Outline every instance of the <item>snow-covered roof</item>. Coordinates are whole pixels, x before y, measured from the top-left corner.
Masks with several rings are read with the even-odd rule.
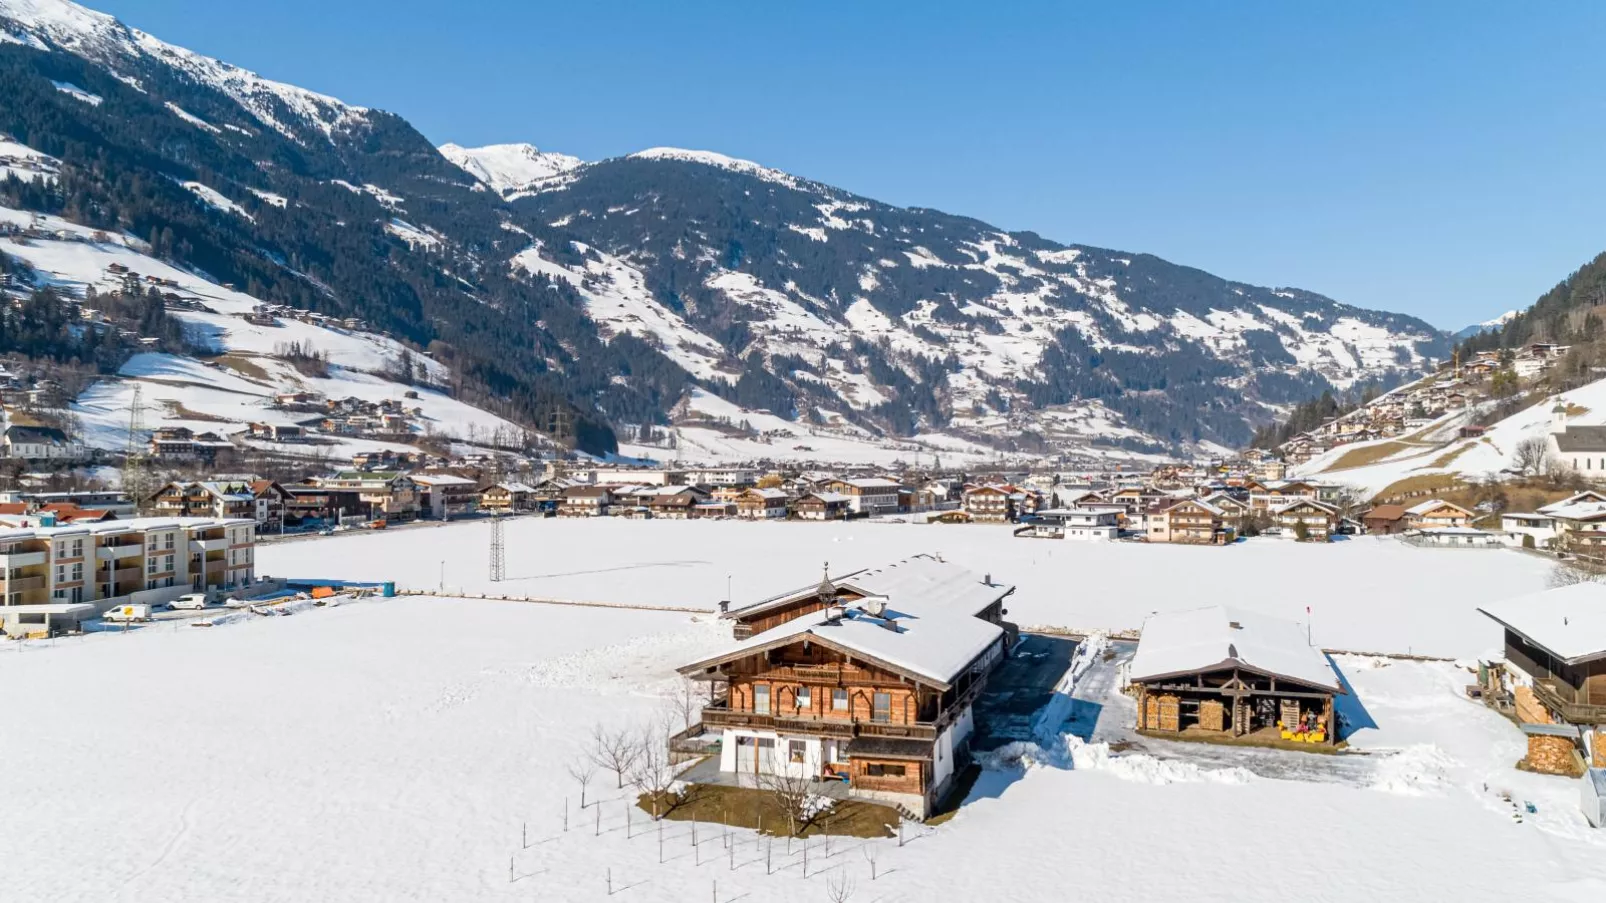
[[[425,486],[451,486],[474,485],[475,481],[460,476],[449,474],[412,474],[411,478],[414,483]]]
[[[771,488],[756,488],[747,490],[748,493],[756,494],[762,498],[767,499],[783,499],[787,498],[787,493],[783,490]]]
[[[851,501],[851,497],[843,494],[832,492],[814,492],[807,495],[816,498],[827,503],[847,503]]]
[[[1130,679],[1142,682],[1171,676],[1238,667],[1343,693],[1344,691],[1324,653],[1309,644],[1305,628],[1295,622],[1225,606],[1210,607],[1155,614],[1145,620],[1138,649],[1130,664]]]
[[[901,488],[901,483],[883,478],[852,478],[839,480],[839,482],[857,489],[896,489]]]
[[[1449,506],[1465,512],[1467,510],[1455,504],[1438,499],[1431,499],[1406,509],[1406,514],[1419,516],[1429,513],[1439,508]]]
[[[865,596],[879,596],[889,598],[904,611],[925,615],[934,611],[949,611],[972,617],[1014,590],[1014,586],[990,580],[990,575],[979,575],[959,565],[929,554],[918,554],[889,565],[861,570],[830,578],[831,585],[838,591],[846,590]],[[816,582],[731,610],[726,617],[740,617],[783,606],[818,590],[820,583]]]
[[[63,536],[95,534],[100,535],[166,529],[200,529],[254,524],[255,520],[248,518],[167,517],[148,517],[110,521],[82,522],[56,527],[29,526],[0,529],[0,542],[11,542],[37,538],[46,539]],[[7,518],[11,521],[26,520],[35,523],[41,519],[39,514]]]
[[[869,591],[866,599],[847,603],[842,617],[834,621],[825,610],[801,616],[755,635],[718,654],[680,669],[684,674],[698,671],[715,663],[795,641],[807,634],[823,643],[871,658],[895,669],[926,679],[943,690],[1005,633],[1001,627],[974,615],[1013,588],[985,584],[963,569],[927,556],[916,556],[886,567],[864,571],[835,582],[837,586]],[[864,604],[869,598],[885,604],[881,616],[872,615]],[[795,592],[774,601],[785,601],[796,596]]]
[[[1548,506],[1539,509],[1541,513],[1549,517],[1566,520],[1588,520],[1602,517],[1606,517],[1606,503],[1589,501],[1570,504],[1560,504]]]
[[[532,487],[521,482],[508,482],[499,484],[494,488],[499,488],[510,493],[532,493],[537,491]]]
[[[1482,607],[1480,612],[1570,664],[1606,657],[1606,584],[1587,582],[1520,596]]]

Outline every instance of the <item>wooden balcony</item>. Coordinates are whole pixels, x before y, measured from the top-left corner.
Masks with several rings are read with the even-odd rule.
[[[709,706],[702,709],[702,722],[707,729],[744,728],[849,739],[859,736],[867,736],[935,740],[937,733],[937,724],[926,722],[904,724],[858,721],[848,719],[735,711],[721,706]]]
[[[7,592],[20,592],[45,588],[45,576],[24,576],[22,577],[11,577],[6,582]]]
[[[1572,688],[1563,683],[1552,678],[1542,678],[1534,681],[1534,690],[1536,696],[1542,704],[1558,713],[1566,721],[1573,724],[1606,724],[1606,705],[1594,705],[1570,701],[1574,694]]]

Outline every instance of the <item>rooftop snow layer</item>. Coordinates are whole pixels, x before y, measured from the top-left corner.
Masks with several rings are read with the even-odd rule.
[[[1606,657],[1606,585],[1591,582],[1541,591],[1481,607],[1479,611],[1570,664]]]
[[[1324,653],[1307,643],[1306,631],[1298,623],[1224,606],[1209,607],[1155,614],[1145,620],[1139,646],[1130,666],[1130,678],[1135,681],[1240,666],[1263,673],[1344,693]]]

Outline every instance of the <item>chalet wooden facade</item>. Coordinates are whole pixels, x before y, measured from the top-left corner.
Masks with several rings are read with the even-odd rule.
[[[1338,741],[1335,698],[1346,692],[1322,652],[1309,645],[1303,625],[1220,606],[1151,615],[1144,624],[1141,640],[1127,671],[1128,691],[1137,701],[1136,729],[1161,735],[1185,735],[1193,738],[1279,745],[1286,742],[1332,745]]]
[[[963,510],[970,515],[973,522],[999,523],[1011,521],[1016,514],[1011,491],[1005,487],[989,485],[968,487],[963,494]]]
[[[1477,514],[1451,502],[1433,499],[1406,509],[1407,526],[1412,529],[1436,529],[1470,527]]]
[[[1227,525],[1225,511],[1200,499],[1186,499],[1156,513],[1153,518],[1148,535],[1151,541],[1194,544],[1229,544],[1234,538],[1233,530]]]
[[[1014,590],[931,556],[917,556],[888,566],[854,573],[723,613],[738,640],[734,648],[678,669],[688,678],[709,682],[711,703],[702,710],[702,731],[720,734],[720,772],[761,784],[765,775],[780,774],[846,782],[851,795],[896,803],[923,819],[946,794],[968,759],[973,705],[993,668],[1004,659],[1015,633],[1004,620],[1003,600]]]
[[[789,498],[783,490],[771,488],[750,488],[743,491],[735,497],[737,516],[744,519],[758,520],[769,519],[783,519],[787,516]]]
[[[1312,499],[1299,499],[1274,509],[1271,515],[1274,525],[1280,528],[1285,536],[1313,541],[1325,542],[1336,532],[1340,519],[1337,510],[1330,506]]]
[[[831,492],[812,492],[802,496],[793,504],[792,510],[796,517],[803,520],[838,520],[846,518],[851,513],[849,497]]]

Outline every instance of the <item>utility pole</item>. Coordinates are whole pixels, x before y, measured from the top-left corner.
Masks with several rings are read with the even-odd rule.
[[[126,438],[124,465],[122,476],[122,488],[133,503],[138,515],[146,512],[149,490],[144,433],[142,384],[134,381],[128,430]]]
[[[491,526],[490,559],[489,575],[492,582],[501,582],[505,575],[505,550],[504,527],[500,510],[492,514]]]

